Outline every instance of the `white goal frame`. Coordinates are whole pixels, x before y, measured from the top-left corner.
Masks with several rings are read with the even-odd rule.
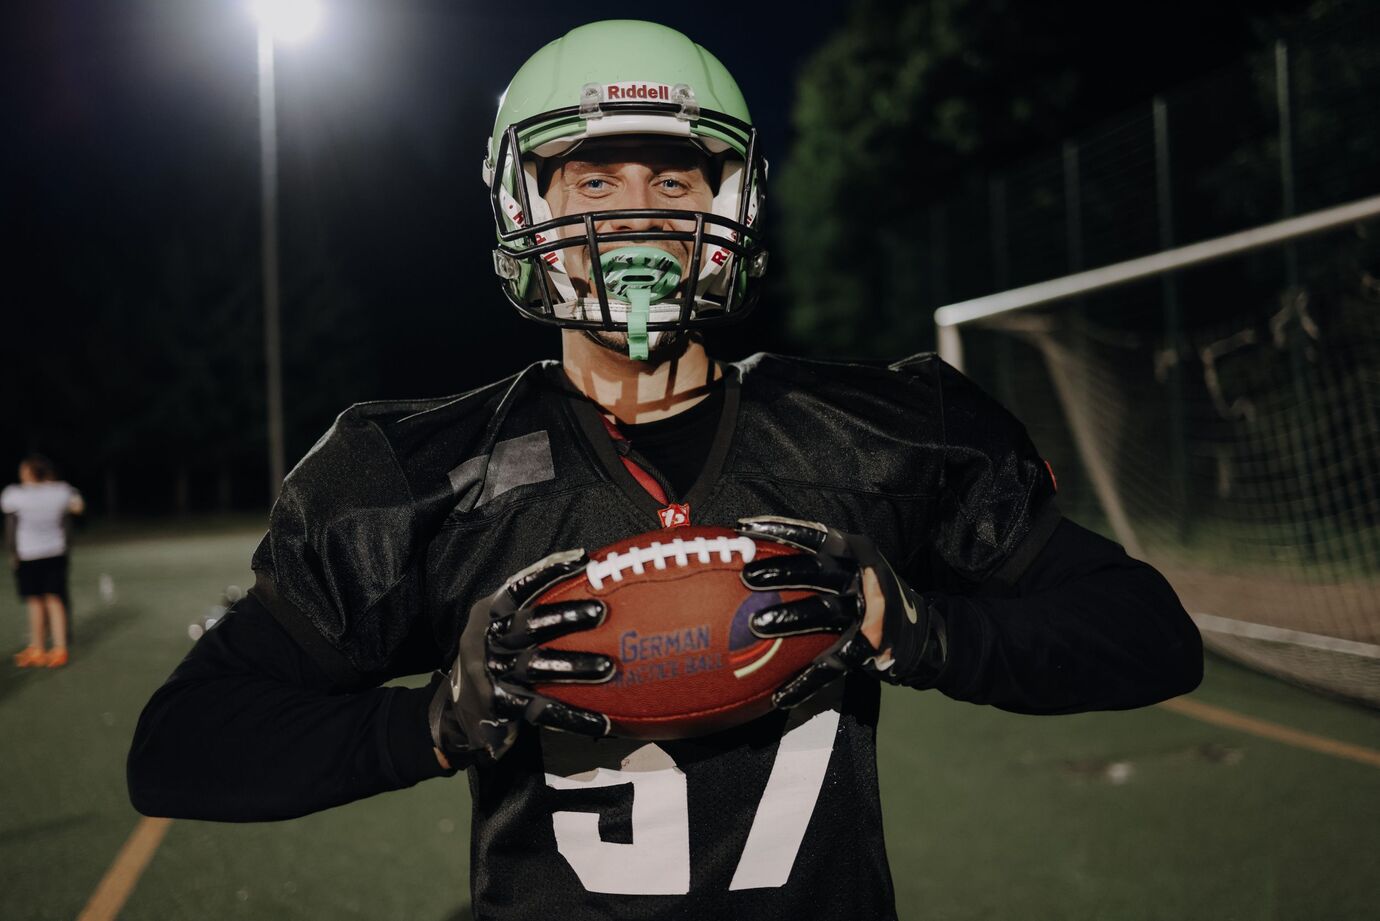
[[[1380,194],[1243,231],[1046,281],[940,307],[934,313],[939,355],[959,370],[963,369],[962,345],[957,331],[960,326],[1038,305],[1079,296],[1184,269],[1380,216]]]
[[[943,306],[934,312],[939,356],[961,371],[964,367],[960,327],[985,321],[1011,329],[1041,332],[1010,315],[1031,307],[1085,295],[1185,269],[1380,216],[1380,194],[1243,231],[1026,286]],[[1144,559],[1143,549],[1114,485],[1113,475],[1100,447],[1096,429],[1081,408],[1066,366],[1056,357],[1053,344],[1048,336],[1038,335],[1034,339],[1044,355],[1054,387],[1065,410],[1074,443],[1113,533],[1130,555]]]

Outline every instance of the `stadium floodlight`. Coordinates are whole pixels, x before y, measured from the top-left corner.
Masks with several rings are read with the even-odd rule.
[[[280,318],[280,285],[277,204],[277,132],[274,54],[276,45],[304,40],[318,27],[322,14],[320,0],[253,0],[251,10],[258,24],[258,57],[261,184],[261,227],[267,406],[270,488],[270,497],[276,500],[286,473],[284,439]]]
[[[275,42],[292,43],[306,39],[315,31],[321,20],[322,8],[318,0],[255,0],[250,8],[262,32],[268,34]]]

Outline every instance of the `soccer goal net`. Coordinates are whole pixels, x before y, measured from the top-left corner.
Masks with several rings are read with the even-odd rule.
[[[1190,246],[942,308],[936,314],[941,354],[991,388],[1025,423],[1057,474],[1064,513],[1115,538],[1133,555],[1151,562],[1170,579],[1213,650],[1300,684],[1380,706],[1380,279],[1376,276],[1380,196]]]

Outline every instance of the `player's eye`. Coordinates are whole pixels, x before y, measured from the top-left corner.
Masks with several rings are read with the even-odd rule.
[[[687,184],[678,179],[670,177],[663,177],[657,181],[657,186],[661,191],[670,192],[682,192],[687,190]]]
[[[600,178],[591,178],[584,180],[581,184],[581,188],[588,191],[604,191],[607,187],[607,181]]]

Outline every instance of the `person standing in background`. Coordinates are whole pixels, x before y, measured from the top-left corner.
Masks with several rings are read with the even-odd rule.
[[[67,664],[69,656],[66,606],[68,565],[66,521],[69,515],[80,515],[84,510],[84,502],[79,492],[69,484],[58,479],[51,463],[41,455],[28,455],[19,465],[19,483],[10,485],[0,492],[0,510],[14,518],[13,541],[9,548],[20,596],[27,606],[30,631],[30,644],[13,658],[18,667],[59,667]],[[51,634],[52,650],[46,649],[46,639]]]

